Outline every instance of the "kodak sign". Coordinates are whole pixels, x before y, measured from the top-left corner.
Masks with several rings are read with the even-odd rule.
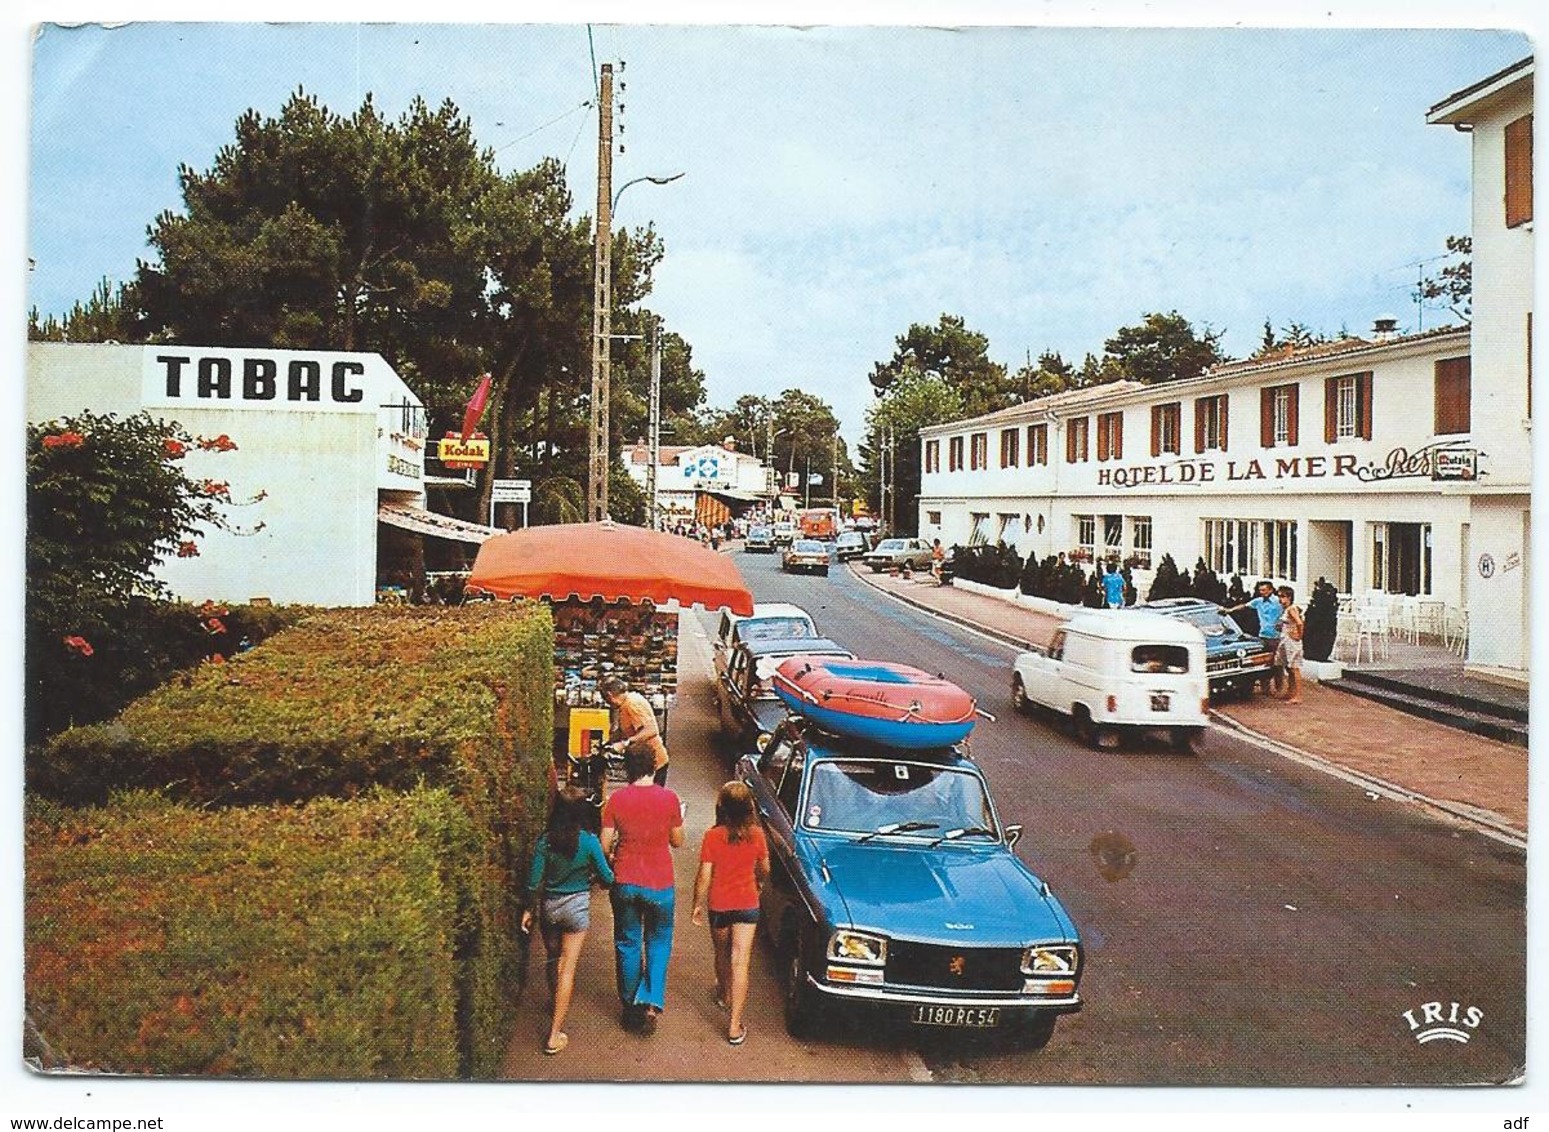
[[[489,440],[484,434],[476,433],[464,442],[460,433],[450,432],[439,441],[439,457],[446,468],[456,470],[482,468],[488,464],[490,447]]]

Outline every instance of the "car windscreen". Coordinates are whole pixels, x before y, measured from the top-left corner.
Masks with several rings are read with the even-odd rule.
[[[882,541],[876,549],[880,551],[893,551],[905,549],[907,544],[905,540],[901,539],[888,539]]]
[[[812,623],[806,619],[795,617],[773,617],[748,618],[737,624],[737,636],[743,640],[758,640],[811,638],[816,636]]]
[[[823,543],[812,540],[798,540],[793,546],[793,552],[801,554],[827,555],[827,548]]]
[[[748,538],[753,539],[766,539],[770,537],[772,532],[769,527],[755,527],[749,530]]]
[[[931,833],[938,836],[952,830],[983,828],[994,832],[995,825],[989,799],[981,780],[969,771],[910,762],[881,760],[835,760],[813,764],[801,822],[806,828],[870,834],[885,826],[919,822],[921,834]]]
[[[1216,609],[1201,608],[1197,610],[1186,610],[1167,614],[1196,626],[1207,636],[1223,636],[1231,631],[1226,616]]]
[[[1131,666],[1133,672],[1152,673],[1184,674],[1189,671],[1188,647],[1180,645],[1146,644],[1134,647],[1131,656]]]

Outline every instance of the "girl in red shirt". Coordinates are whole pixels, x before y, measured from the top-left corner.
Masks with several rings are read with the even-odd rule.
[[[741,1045],[746,1037],[743,1015],[748,989],[750,961],[759,909],[760,889],[770,874],[766,838],[756,819],[754,798],[748,786],[733,780],[722,787],[716,802],[716,824],[704,834],[695,888],[692,922],[698,926],[708,905],[715,961],[717,1006],[730,1011],[727,1040],[732,1046]]]

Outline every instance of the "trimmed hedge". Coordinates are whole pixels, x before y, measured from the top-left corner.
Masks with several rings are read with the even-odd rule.
[[[517,927],[523,863],[543,824],[552,733],[552,622],[546,608],[536,604],[436,608],[390,607],[323,612],[224,664],[206,664],[130,706],[111,723],[71,729],[29,756],[28,784],[38,795],[68,805],[101,805],[114,790],[148,790],[201,806],[266,806],[426,786],[447,788],[469,819],[479,849],[458,865],[458,900],[447,925],[454,939],[458,1071],[469,1076],[493,1076],[504,1056],[522,983],[522,952]]]
[[[458,1074],[456,934],[463,873],[477,867],[481,846],[465,810],[444,790],[423,789],[400,795],[383,792],[349,802],[323,799],[302,807],[259,807],[202,812],[141,793],[100,808],[53,811],[29,820],[26,830],[26,1014],[44,1063],[111,1072],[279,1078],[450,1078]]]

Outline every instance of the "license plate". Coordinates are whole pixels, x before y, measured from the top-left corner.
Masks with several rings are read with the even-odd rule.
[[[1171,699],[1171,695],[1166,693],[1151,693],[1150,697],[1151,709],[1156,712],[1166,712],[1170,710]]]
[[[914,1024],[953,1027],[980,1028],[993,1028],[998,1025],[999,1008],[985,1007],[979,1008],[955,1006],[927,1005],[923,1004],[913,1007],[911,1020]]]

